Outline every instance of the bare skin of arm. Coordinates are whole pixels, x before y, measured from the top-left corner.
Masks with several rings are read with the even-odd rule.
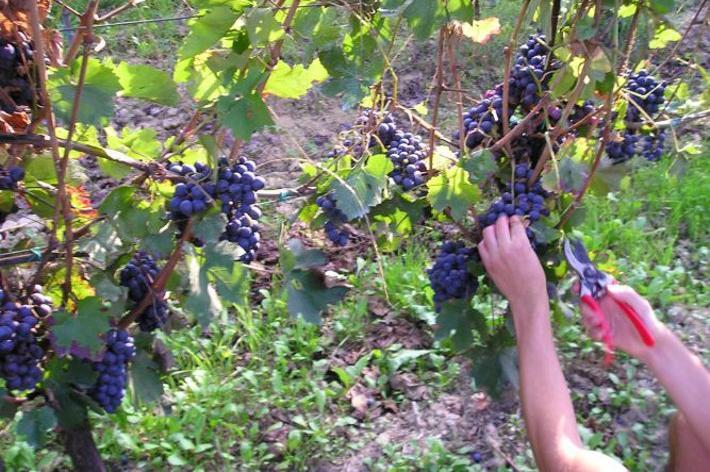
[[[538,467],[543,471],[622,471],[626,470],[620,463],[608,456],[585,448],[578,433],[573,406],[554,346],[545,278],[541,264],[530,246],[522,221],[517,216],[510,219],[500,218],[496,225],[487,227],[484,231],[484,238],[479,247],[481,258],[489,276],[510,303],[518,345],[521,382],[521,401],[528,435]]]

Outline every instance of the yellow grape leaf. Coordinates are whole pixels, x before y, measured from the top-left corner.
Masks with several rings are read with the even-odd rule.
[[[299,98],[306,94],[313,84],[321,82],[328,78],[328,72],[322,65],[319,59],[315,59],[306,69],[302,64],[298,64],[293,67],[282,61],[279,61],[267,81],[264,93],[274,95],[283,98]]]
[[[476,43],[483,44],[489,41],[492,36],[500,33],[500,23],[498,17],[491,17],[481,20],[475,20],[471,23],[461,23],[463,35],[467,37]]]

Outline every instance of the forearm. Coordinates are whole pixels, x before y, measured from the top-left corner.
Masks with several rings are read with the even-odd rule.
[[[669,329],[664,328],[657,340],[656,346],[647,353],[642,359],[653,372],[669,394],[675,404],[684,415],[694,433],[705,445],[706,449],[710,450],[710,411],[707,407],[707,401],[710,396],[710,373],[704,366],[699,357],[690,352],[676,336]]]
[[[583,447],[578,434],[574,410],[564,377],[556,354],[549,317],[549,310],[546,306],[537,308],[523,306],[514,308],[514,320],[522,320],[516,323],[516,335],[518,343],[521,385],[521,399],[526,426],[536,459],[541,470],[558,470],[564,461],[573,455],[573,451]]]

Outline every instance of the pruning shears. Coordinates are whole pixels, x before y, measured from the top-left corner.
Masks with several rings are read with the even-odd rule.
[[[613,358],[613,352],[611,328],[607,318],[597,301],[607,294],[613,299],[635,328],[645,345],[651,347],[655,345],[655,340],[639,315],[629,304],[614,297],[607,289],[607,285],[615,283],[613,278],[596,267],[591,261],[586,248],[580,240],[567,238],[564,243],[564,252],[568,263],[578,275],[580,280],[580,301],[589,307],[601,323],[602,337],[606,352],[605,362],[609,363]]]

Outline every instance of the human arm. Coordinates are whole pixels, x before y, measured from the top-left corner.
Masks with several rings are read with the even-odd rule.
[[[610,457],[585,449],[578,434],[574,409],[556,353],[553,339],[545,277],[542,267],[528,240],[521,220],[515,216],[510,220],[502,216],[496,224],[485,229],[483,241],[479,245],[479,253],[489,276],[509,302],[511,308],[518,346],[521,386],[520,393],[525,423],[538,467],[544,471],[568,470],[573,471],[621,471],[625,468]]]
[[[675,404],[684,415],[689,427],[706,449],[710,452],[710,410],[706,406],[707,399],[710,398],[710,373],[699,358],[688,349],[667,326],[657,320],[650,304],[630,287],[619,285],[611,285],[606,289],[609,293],[600,300],[600,306],[609,320],[613,346],[639,359],[647,365],[667,391]],[[635,329],[617,305],[614,299],[628,303],[636,312],[657,341],[653,347],[646,346],[641,340]],[[582,307],[583,322],[593,338],[599,339],[601,332],[593,314],[587,307]]]

